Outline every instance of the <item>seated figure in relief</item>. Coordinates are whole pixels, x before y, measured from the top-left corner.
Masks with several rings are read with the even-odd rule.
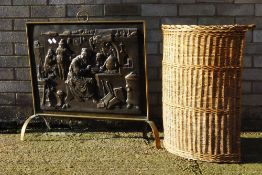
[[[90,98],[94,100],[95,100],[96,94],[96,82],[91,73],[91,57],[92,51],[86,48],[82,48],[81,53],[81,54],[75,57],[72,61],[69,68],[69,71],[66,82],[68,88],[67,97],[66,101],[70,100],[74,98],[75,98],[80,101],[84,101],[90,99]]]

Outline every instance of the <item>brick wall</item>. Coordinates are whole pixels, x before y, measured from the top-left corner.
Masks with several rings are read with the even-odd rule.
[[[148,26],[148,53],[151,107],[155,120],[161,121],[161,71],[162,45],[161,24],[202,24],[206,25],[211,24],[234,24],[232,23],[246,24],[255,23],[257,26],[253,32],[248,32],[246,54],[244,61],[243,100],[243,126],[251,128],[262,126],[262,63],[262,0],[1,0],[0,3],[0,123],[12,121],[16,123],[21,123],[32,112],[30,79],[29,74],[25,28],[25,21],[57,21],[76,20],[75,16],[78,11],[85,9],[89,11],[91,20],[114,19],[146,19]]]

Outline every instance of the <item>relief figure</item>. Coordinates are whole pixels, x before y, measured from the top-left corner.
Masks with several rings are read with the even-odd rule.
[[[57,60],[58,71],[59,77],[63,80],[67,79],[66,78],[66,75],[68,71],[68,65],[70,62],[70,51],[67,46],[66,43],[67,42],[63,39],[61,39],[59,43],[59,45],[57,49],[56,48]]]
[[[43,66],[45,77],[47,77],[51,75],[49,74],[54,74],[55,76],[56,72],[56,59],[54,50],[50,49],[48,49],[48,51],[44,61],[44,66]]]
[[[117,58],[112,54],[105,60],[105,61],[103,65],[103,66],[100,67],[100,70],[103,71],[105,70],[106,73],[117,73],[118,71],[119,66],[120,66]]]
[[[137,109],[139,109],[139,101],[140,97],[139,84],[139,76],[134,72],[130,72],[129,74],[125,76],[126,83],[127,99],[126,98],[127,107],[128,109],[134,107]]]
[[[92,51],[87,49],[88,48],[82,48],[81,53],[81,54],[74,58],[71,63],[69,68],[69,72],[67,78],[66,83],[68,86],[68,94],[70,93],[72,96],[72,98],[76,98],[80,101],[84,101],[92,98],[94,101],[96,97],[96,82],[91,73],[91,62],[90,58],[91,58]],[[70,100],[68,95],[66,100]]]

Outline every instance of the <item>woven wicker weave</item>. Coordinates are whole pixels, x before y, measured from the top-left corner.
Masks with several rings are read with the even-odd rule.
[[[163,111],[164,133],[164,143],[165,147],[168,151],[183,157],[191,159],[198,159],[213,162],[240,162],[240,114],[242,62],[245,38],[245,34],[248,29],[254,27],[254,25],[245,26],[240,25],[207,26],[169,25],[162,25],[163,35],[163,78]]]

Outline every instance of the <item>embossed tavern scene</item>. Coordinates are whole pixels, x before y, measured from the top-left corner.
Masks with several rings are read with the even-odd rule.
[[[144,30],[144,22],[87,22],[89,23],[76,22],[72,23],[28,23],[27,26],[31,71],[35,110],[43,112],[89,113],[112,114],[118,114],[140,116],[147,116],[146,74],[145,69]]]

